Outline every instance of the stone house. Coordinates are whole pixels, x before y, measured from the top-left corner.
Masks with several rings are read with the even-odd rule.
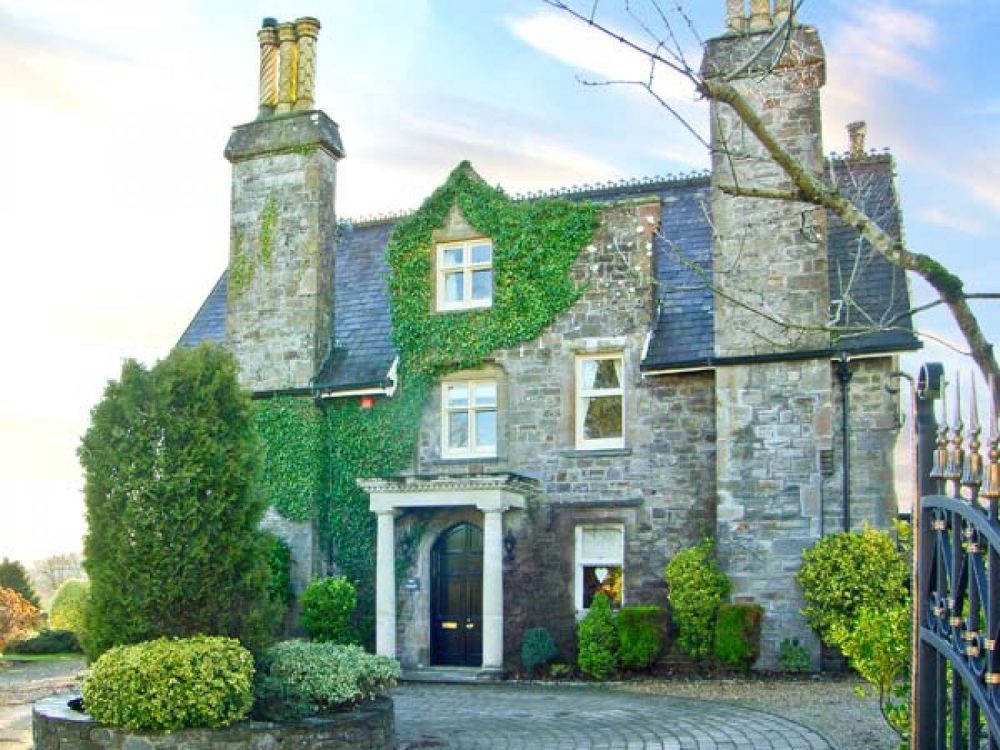
[[[405,667],[464,664],[494,674],[519,666],[520,633],[529,626],[547,626],[567,658],[573,655],[575,620],[599,590],[620,604],[665,603],[662,571],[673,555],[710,534],[737,599],[765,606],[760,666],[772,666],[782,638],[799,637],[818,656],[818,645],[804,623],[794,577],[804,549],[845,524],[887,526],[896,515],[891,473],[899,404],[883,385],[900,352],[915,349],[906,279],[833,215],[801,203],[730,196],[719,185],[784,186],[781,172],[726,106],[712,106],[714,152],[711,173],[680,178],[635,180],[561,192],[562,203],[596,207],[596,229],[574,251],[568,269],[575,295],[531,335],[492,349],[471,367],[439,367],[413,422],[415,446],[398,472],[355,477],[377,522],[372,534],[331,545],[318,530],[318,517],[294,521],[272,512],[269,522],[292,543],[299,584],[337,569],[347,542],[374,550],[377,652],[398,657]],[[345,153],[337,126],[312,101],[317,21],[308,18],[261,28],[260,115],[234,129],[225,153],[233,168],[230,264],[178,343],[221,342],[237,356],[245,385],[259,397],[296,397],[321,409],[347,403],[375,411],[399,399],[407,384],[409,340],[394,334],[404,297],[392,297],[401,269],[389,262],[409,217],[342,222],[335,214],[336,166]],[[780,0],[773,12],[757,2],[749,19],[731,2],[728,32],[708,42],[702,71],[709,77],[739,71],[736,83],[766,120],[779,141],[810,170],[833,182],[891,233],[902,231],[890,156],[866,154],[859,136],[850,154],[828,159],[822,153],[819,92],[825,77],[824,53],[816,29],[794,23],[789,45],[754,56],[788,12]],[[421,296],[429,325],[455,325],[531,305],[504,266],[514,256],[499,235],[491,236],[455,200],[422,237]],[[463,163],[452,176],[471,185],[479,178]],[[535,262],[541,274],[548,241],[539,237]],[[533,196],[510,201],[512,212],[541,200]]]

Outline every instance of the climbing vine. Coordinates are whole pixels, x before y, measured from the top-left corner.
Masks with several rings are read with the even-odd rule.
[[[389,288],[393,322],[392,337],[400,356],[399,385],[393,398],[379,399],[372,408],[364,409],[354,400],[338,399],[322,403],[320,412],[306,399],[278,398],[259,402],[258,419],[267,446],[265,484],[279,513],[298,520],[315,516],[339,572],[356,583],[364,627],[370,632],[374,610],[375,518],[356,479],[395,475],[413,462],[416,453],[421,414],[432,385],[447,371],[477,367],[494,351],[536,338],[553,319],[578,299],[582,291],[569,272],[581,248],[590,242],[599,220],[598,207],[556,199],[516,203],[501,190],[486,185],[467,162],[462,162],[416,212],[397,223],[387,250],[390,269]],[[445,314],[433,312],[434,289],[432,275],[433,233],[444,225],[453,206],[457,206],[468,223],[493,242],[494,294],[491,308]],[[312,490],[321,483],[324,487],[318,494]]]
[[[255,254],[251,248],[245,247],[245,237],[241,230],[235,229],[232,245],[232,256],[228,277],[229,289],[239,295],[248,287],[256,272],[259,262],[269,268],[273,259],[273,248],[276,228],[279,221],[279,210],[277,192],[272,190],[269,194],[259,217],[258,240],[258,250]]]

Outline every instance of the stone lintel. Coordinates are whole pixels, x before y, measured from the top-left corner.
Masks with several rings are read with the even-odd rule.
[[[276,153],[293,152],[314,147],[321,148],[338,160],[345,155],[337,124],[320,110],[310,110],[275,116],[235,126],[224,152],[226,159],[234,163]]]
[[[487,475],[434,477],[430,478],[408,477],[381,479],[358,479],[357,484],[370,495],[370,508],[372,512],[381,513],[397,509],[429,507],[460,507],[473,506],[484,512],[503,512],[509,509],[522,509],[526,507],[528,494],[533,492],[537,483],[515,474],[504,473]]]
[[[825,84],[825,52],[817,29],[812,26],[795,26],[790,31],[791,39],[786,39],[786,34],[779,34],[761,53],[760,48],[767,42],[773,30],[768,30],[744,34],[729,34],[708,40],[701,68],[701,74],[707,79],[720,77],[741,68],[749,59],[754,58],[738,78],[758,78],[772,71],[796,67],[817,67],[814,83],[817,88]],[[775,64],[775,57],[780,53],[781,57]]]

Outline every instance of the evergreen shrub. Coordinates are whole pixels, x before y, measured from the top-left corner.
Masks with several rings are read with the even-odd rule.
[[[80,638],[84,628],[86,607],[89,597],[89,582],[79,579],[71,579],[64,582],[56,591],[49,606],[49,624],[53,629],[71,631]]]
[[[851,632],[861,609],[865,607],[891,608],[905,602],[908,569],[897,548],[895,540],[885,532],[867,528],[860,532],[838,533],[824,537],[803,554],[803,562],[796,578],[807,605],[802,611],[811,627],[827,645],[836,646],[835,631]]]
[[[288,640],[274,645],[266,652],[258,672],[254,715],[261,719],[282,720],[302,718],[326,711],[341,709],[375,697],[394,686],[399,675],[399,665],[395,660],[366,653],[360,646]]]
[[[355,585],[344,577],[329,577],[312,581],[305,590],[301,598],[301,609],[300,623],[312,639],[319,642],[329,642],[346,644],[356,642],[357,636],[352,623],[357,604]]]
[[[163,638],[134,645],[110,648],[94,663],[83,684],[83,698],[87,712],[100,724],[134,730],[175,730],[197,727],[222,727],[245,716],[252,706],[254,666],[252,655],[233,638],[196,636],[188,639]]]
[[[291,550],[287,542],[271,532],[264,532],[267,548],[267,557],[270,576],[268,587],[269,598],[283,609],[287,609],[294,601],[295,597],[292,582],[291,573],[292,565]]]
[[[667,622],[666,610],[657,606],[631,606],[622,608],[618,613],[617,622],[619,641],[619,661],[623,667],[636,670],[649,668],[656,660],[663,648]]]
[[[782,640],[779,646],[778,663],[780,669],[785,672],[798,673],[809,671],[810,666],[810,658],[807,650],[802,646],[797,638],[787,638]]]
[[[747,672],[759,656],[761,627],[764,611],[760,605],[747,603],[720,604],[716,622],[714,652],[719,661],[742,672]]]
[[[522,665],[527,672],[531,673],[552,661],[559,654],[549,630],[543,627],[527,628],[523,633],[521,647],[521,659]]]
[[[108,384],[102,400],[92,411],[91,424],[78,450],[84,470],[88,528],[85,540],[85,565],[91,586],[82,639],[88,658],[92,660],[112,646],[139,642],[163,636],[219,635],[235,637],[253,651],[262,652],[271,639],[280,615],[268,595],[267,540],[259,528],[267,502],[256,489],[261,461],[249,394],[238,385],[236,361],[220,346],[205,344],[195,349],[177,349],[150,369],[134,361],[125,361],[120,378]]]
[[[707,657],[712,651],[717,610],[730,593],[730,582],[720,568],[714,554],[714,542],[710,539],[705,539],[698,545],[679,552],[666,567],[665,574],[673,620],[679,631],[677,643],[684,652],[696,659]]]
[[[43,629],[33,637],[21,640],[14,640],[7,644],[5,652],[11,654],[50,654],[77,653],[81,651],[81,647],[74,633],[68,630],[57,630]]]
[[[592,600],[590,609],[578,626],[578,664],[581,671],[591,677],[600,680],[606,680],[617,671],[619,642],[617,628],[607,596],[602,593],[597,593]]]

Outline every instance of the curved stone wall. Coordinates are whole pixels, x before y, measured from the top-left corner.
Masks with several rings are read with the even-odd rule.
[[[70,709],[67,703],[74,695],[64,694],[51,697],[35,703],[33,713],[34,750],[170,750],[211,750],[221,748],[266,748],[270,750],[308,750],[318,747],[328,750],[353,750],[357,748],[387,749],[395,747],[394,710],[391,698],[380,698],[363,704],[353,711],[287,723],[243,721],[218,730],[195,729],[172,732],[133,732],[99,726],[87,715]]]

